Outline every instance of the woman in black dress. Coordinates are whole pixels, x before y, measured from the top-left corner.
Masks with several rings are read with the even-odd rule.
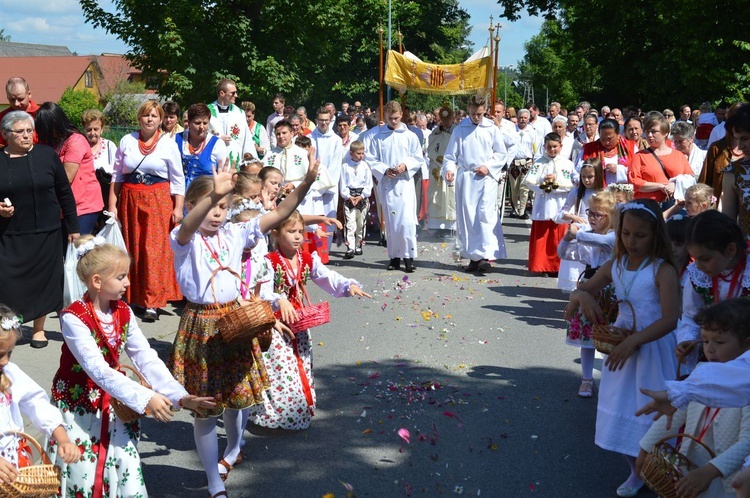
[[[15,111],[5,115],[0,123],[0,132],[8,145],[0,150],[0,301],[23,316],[23,321],[34,320],[31,346],[35,348],[47,347],[48,342],[45,337],[44,326],[46,315],[62,308],[63,286],[63,249],[61,213],[71,241],[78,237],[76,204],[63,166],[53,148],[33,143],[34,119],[25,111]]]

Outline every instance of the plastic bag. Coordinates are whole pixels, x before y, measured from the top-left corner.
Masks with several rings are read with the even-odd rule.
[[[105,239],[106,243],[111,244],[124,250],[127,251],[118,222],[111,213],[105,211],[104,214],[108,216],[108,218],[103,228],[97,234]]]
[[[64,265],[64,278],[63,301],[63,306],[67,307],[74,302],[82,297],[87,290],[84,284],[77,275],[76,270],[78,258],[74,243],[69,243],[67,247]]]

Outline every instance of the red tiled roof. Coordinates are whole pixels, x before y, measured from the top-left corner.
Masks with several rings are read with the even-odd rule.
[[[119,81],[126,80],[132,75],[141,74],[141,71],[130,64],[124,56],[113,54],[103,54],[98,56],[94,55],[88,57],[98,62],[102,77],[99,82],[99,88],[101,96],[105,94]]]
[[[29,85],[32,95],[32,100],[40,104],[47,101],[57,102],[66,88],[74,86],[83,75],[93,59],[89,56],[42,56],[40,57],[3,57],[0,61],[0,85],[4,86],[9,78],[19,76],[25,78]]]

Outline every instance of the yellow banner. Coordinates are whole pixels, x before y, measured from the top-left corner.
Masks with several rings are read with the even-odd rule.
[[[491,84],[492,63],[489,56],[463,62],[459,64],[432,64],[424,62],[415,57],[407,57],[393,50],[389,50],[386,67],[385,82],[403,94],[407,91],[413,91],[419,93],[446,94],[460,94],[479,93],[490,88]]]

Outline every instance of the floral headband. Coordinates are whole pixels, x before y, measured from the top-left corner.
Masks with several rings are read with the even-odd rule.
[[[626,204],[621,208],[621,212],[625,212],[629,210],[643,210],[647,212],[651,215],[656,219],[658,219],[657,215],[646,206],[643,204],[635,202],[631,202]]]
[[[21,319],[17,316],[10,317],[3,317],[0,321],[0,328],[7,331],[13,329],[18,329],[21,325]]]
[[[261,210],[263,207],[262,203],[251,200],[247,198],[242,198],[241,200],[228,210],[227,216],[227,220],[231,220],[235,216],[247,210]]]
[[[610,184],[607,186],[609,190],[613,191],[624,192],[632,192],[634,191],[633,186],[632,184],[622,183],[613,183],[615,184]]]
[[[96,247],[106,244],[106,238],[99,236],[95,236],[94,238],[81,245],[76,248],[78,259],[80,259],[85,255]]]

